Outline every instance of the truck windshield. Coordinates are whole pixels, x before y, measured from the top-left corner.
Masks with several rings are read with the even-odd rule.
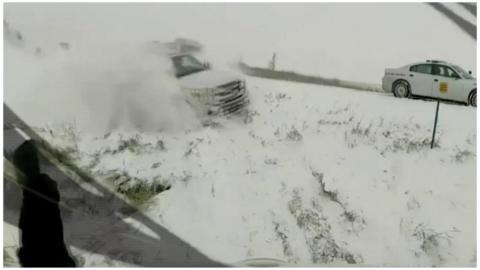
[[[178,56],[172,57],[172,60],[175,70],[176,77],[180,77],[205,70],[206,70],[206,67],[198,60],[192,56],[190,55],[182,55]]]
[[[473,76],[471,75],[466,71],[460,67],[456,65],[452,65],[457,72],[460,73],[463,78],[468,79],[473,79]]]

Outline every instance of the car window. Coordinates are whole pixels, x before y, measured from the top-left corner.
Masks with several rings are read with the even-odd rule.
[[[449,67],[445,66],[435,65],[433,69],[433,73],[434,75],[447,77],[454,78],[459,78],[459,76],[454,70]]]
[[[421,64],[419,65],[411,66],[410,71],[415,72],[427,74],[431,74],[432,69],[432,65],[428,64]]]
[[[456,72],[461,74],[463,78],[469,79],[473,79],[473,76],[468,72],[459,66],[455,65],[452,65]]]
[[[445,67],[446,71],[446,73],[448,77],[459,78],[459,76],[453,69],[449,67]]]
[[[172,61],[175,69],[176,75],[177,77],[181,77],[187,75],[197,72],[202,71],[206,69],[204,65],[198,60],[192,56],[190,55],[183,55],[179,56],[172,57]]]

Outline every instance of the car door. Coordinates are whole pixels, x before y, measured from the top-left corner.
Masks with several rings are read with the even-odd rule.
[[[453,69],[447,66],[443,65],[433,65],[432,74],[433,72],[432,91],[432,97],[449,100],[458,101],[465,101],[463,85],[461,78]]]
[[[418,64],[417,65],[411,66],[409,70],[407,78],[410,84],[411,88],[411,92],[413,95],[426,96],[430,96],[432,91],[432,64]]]

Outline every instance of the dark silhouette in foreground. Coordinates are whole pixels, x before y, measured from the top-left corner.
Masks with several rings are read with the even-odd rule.
[[[40,172],[36,149],[33,141],[25,141],[13,154],[13,162],[16,167],[21,173],[19,175],[24,185],[23,194],[23,199],[19,223],[19,227],[21,231],[21,246],[18,252],[18,255],[21,265],[25,267],[75,267],[75,262],[70,256],[64,242],[62,220],[58,203],[60,198],[56,182],[47,175]]]

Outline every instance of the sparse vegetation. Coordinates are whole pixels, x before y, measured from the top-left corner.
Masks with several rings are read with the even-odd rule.
[[[340,200],[337,191],[331,191],[327,189],[323,179],[323,174],[312,170],[312,175],[318,182],[320,186],[320,195],[325,197],[329,200],[339,205],[343,209],[342,217],[349,223],[351,228],[348,231],[358,234],[358,232],[364,229],[365,225],[365,220],[359,215],[353,211],[348,209],[345,203]]]
[[[292,126],[289,128],[285,127],[287,126],[283,126],[278,128],[277,128],[274,133],[275,137],[279,138],[281,140],[285,139],[286,140],[297,142],[303,140],[303,137],[299,130],[294,126]]]
[[[199,156],[199,152],[197,148],[199,144],[203,142],[205,140],[202,138],[196,138],[196,140],[188,142],[187,149],[184,154],[184,157],[187,157],[193,154],[194,154],[198,157]]]
[[[141,145],[140,141],[139,143],[139,139],[136,135],[136,137],[134,137],[126,139],[121,139],[118,144],[118,146],[117,148],[112,150],[110,149],[107,150],[106,153],[116,154],[124,151],[127,150],[131,152],[136,152],[136,151]]]
[[[415,228],[412,235],[417,239],[420,244],[420,249],[431,259],[433,266],[439,266],[444,262],[445,258],[448,254],[444,254],[446,247],[450,246],[452,237],[449,233],[458,232],[458,230],[454,229],[448,232],[436,232],[432,229],[427,227],[424,223],[419,223]]]
[[[210,127],[214,129],[219,129],[224,127],[220,122],[212,120],[213,119],[208,119],[202,122],[202,124],[203,127]]]
[[[268,165],[277,165],[278,163],[278,159],[276,158],[266,158],[264,161],[265,164]]]
[[[156,169],[156,168],[160,167],[161,163],[162,162],[155,162],[157,163],[153,163],[151,167],[152,169]]]
[[[312,176],[317,180],[320,185],[320,195],[325,196],[330,200],[333,202],[337,203],[344,208],[343,204],[338,200],[338,196],[336,191],[333,191],[327,190],[325,184],[323,180],[323,174],[312,170]]]
[[[417,125],[401,125],[391,124],[388,126],[383,126],[383,118],[377,126],[372,122],[371,122],[366,126],[361,124],[361,122],[351,123],[349,128],[346,128],[344,132],[344,140],[349,148],[354,148],[361,144],[371,146],[383,155],[389,152],[404,152],[408,153],[417,152],[430,149],[431,143],[431,134],[428,130],[424,130],[424,135],[418,135],[418,130],[421,127]],[[440,147],[441,136],[441,132],[439,131],[433,147]],[[378,128],[373,128],[375,125]]]
[[[163,191],[170,189],[170,186],[166,186],[158,183],[147,184],[147,183],[140,182],[127,188],[118,188],[117,191],[122,194],[123,194],[132,202],[136,205],[142,205],[156,195]]]
[[[345,262],[349,264],[355,264],[361,261],[361,257],[354,255],[338,245],[331,234],[331,226],[327,219],[319,213],[312,210],[303,208],[299,190],[294,190],[293,197],[288,206],[290,213],[296,218],[298,226],[304,231],[305,239],[309,248],[313,264],[323,264],[339,262]]]
[[[90,171],[100,163],[101,159],[101,153],[100,151],[96,151],[95,153],[91,155],[92,158],[88,165],[87,164],[86,169]]]
[[[165,144],[163,140],[158,140],[156,146],[156,147],[162,151],[165,151],[166,149]]]
[[[124,171],[110,177],[110,179],[113,183],[117,192],[124,195],[129,201],[138,206],[141,206],[148,201],[153,197],[158,194],[166,190],[170,189],[171,185],[158,179],[154,179],[154,180],[150,182],[134,177],[130,176],[127,172]]]
[[[274,231],[276,235],[281,241],[284,256],[287,257],[289,262],[292,263],[297,263],[299,259],[294,255],[292,248],[289,242],[287,234],[284,231],[285,228],[278,223],[279,222],[274,221],[273,223],[274,227]]]
[[[464,162],[470,158],[473,157],[475,157],[475,154],[468,150],[462,150],[458,147],[456,147],[456,152],[454,156],[453,155],[453,160],[456,162],[460,163]]]
[[[290,130],[287,134],[286,137],[288,140],[295,141],[301,141],[303,138],[302,134],[293,126],[292,126]]]

